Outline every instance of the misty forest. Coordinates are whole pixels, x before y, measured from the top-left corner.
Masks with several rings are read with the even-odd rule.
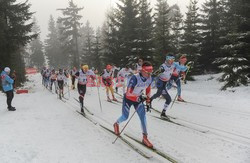
[[[0,0],[0,66],[1,70],[7,65],[17,72],[17,83],[20,84],[26,80],[25,75],[25,67],[34,67],[41,69],[44,65],[58,69],[65,68],[80,67],[81,64],[87,64],[91,67],[94,67],[100,71],[104,68],[106,64],[111,64],[119,67],[123,67],[127,65],[132,68],[139,58],[152,62],[156,70],[163,63],[166,55],[172,53],[177,57],[186,53],[188,60],[194,62],[189,79],[191,80],[193,75],[220,73],[222,74],[220,80],[224,85],[221,89],[225,90],[229,87],[234,87],[248,84],[250,75],[250,1],[244,0],[208,0],[199,7],[196,0],[191,0],[187,7],[188,11],[183,16],[178,5],[170,6],[166,0],[158,0],[155,6],[151,5],[149,0],[120,0],[114,7],[109,9],[106,13],[106,19],[102,26],[95,29],[91,26],[91,22],[81,23],[85,16],[78,13],[85,7],[76,5],[73,0],[70,0],[65,8],[58,8],[57,12],[61,13],[61,17],[54,17],[52,14],[48,19],[48,34],[45,40],[41,41],[41,31],[34,13],[30,9],[31,5],[29,1],[23,2],[18,2],[15,0]]]

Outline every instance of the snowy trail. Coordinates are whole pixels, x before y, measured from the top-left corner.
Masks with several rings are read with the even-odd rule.
[[[111,143],[115,137],[95,126],[74,111],[79,107],[74,98],[78,98],[78,94],[76,90],[70,92],[70,99],[64,103],[57,99],[56,95],[51,93],[43,88],[39,82],[41,78],[37,75],[32,77],[35,83],[27,83],[34,93],[26,95],[16,95],[14,104],[18,109],[16,113],[10,113],[3,109],[0,110],[0,159],[4,162],[129,162],[147,162],[147,160],[132,150],[121,141],[117,141],[115,145]],[[174,104],[173,110],[168,110],[168,114],[174,117],[177,117],[176,121],[200,130],[209,130],[212,132],[203,133],[187,128],[162,121],[151,116],[160,116],[155,112],[147,113],[149,138],[156,147],[183,162],[191,163],[206,162],[228,162],[226,163],[250,162],[250,142],[248,139],[250,136],[250,117],[248,117],[250,103],[244,95],[249,93],[250,89],[234,95],[223,93],[218,93],[219,84],[215,81],[206,81],[203,76],[196,81],[183,86],[183,96],[188,100],[195,102],[213,106],[208,108],[196,105],[186,104]],[[93,119],[101,123],[111,126],[121,114],[121,103],[114,104],[107,102],[105,92],[103,88],[100,89],[103,110],[101,113],[98,99],[97,88],[87,88],[87,92],[85,100],[85,105],[90,111],[94,113]],[[141,131],[139,119],[136,114],[125,131],[141,139]],[[163,100],[155,100],[153,106],[160,111],[164,102]],[[0,105],[5,107],[5,98],[0,94]],[[176,92],[174,89],[170,91],[173,97]],[[135,108],[131,108],[130,114],[131,116]],[[240,109],[234,108],[237,102]],[[117,95],[116,95],[121,102],[123,100]],[[159,162],[155,159],[150,162]],[[202,87],[205,83],[208,87]],[[120,126],[122,128],[125,123]],[[233,135],[229,133],[238,134]],[[232,95],[234,100],[231,99]]]
[[[115,145],[111,143],[114,137],[99,129],[92,126],[92,124],[74,111],[68,108],[61,102],[57,100],[56,96],[45,90],[40,85],[40,83],[36,83],[35,93],[24,95],[15,95],[14,104],[17,108],[17,112],[9,112],[3,107],[1,107],[0,114],[0,157],[1,163],[9,162],[13,163],[42,162],[50,163],[59,162],[131,162],[148,162],[144,158],[134,152],[127,146],[120,142]],[[5,97],[1,95],[0,105],[5,107]],[[35,82],[38,82],[35,77]]]

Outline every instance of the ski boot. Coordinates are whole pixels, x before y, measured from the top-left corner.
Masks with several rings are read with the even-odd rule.
[[[152,144],[148,139],[146,134],[143,134],[143,138],[142,143],[149,148],[153,148],[153,145]]]
[[[116,102],[118,101],[113,95],[113,101],[117,101]]]
[[[161,118],[165,120],[170,121],[169,117],[167,116],[164,110],[163,110],[161,114]]]
[[[83,107],[81,107],[81,113],[84,114],[85,114]]]
[[[118,122],[114,123],[113,127],[114,125],[114,130],[115,134],[119,136],[120,135],[119,128],[119,124],[117,123]]]
[[[107,100],[108,102],[112,102],[109,96],[107,96]]]
[[[180,97],[182,96],[178,96],[177,101],[181,102],[185,102],[185,100]]]
[[[115,87],[116,93],[118,93],[118,87]]]
[[[13,106],[7,108],[9,109],[7,110],[12,111],[16,111],[15,107],[11,107]]]

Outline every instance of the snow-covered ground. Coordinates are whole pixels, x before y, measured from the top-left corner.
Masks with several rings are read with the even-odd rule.
[[[65,103],[57,99],[56,95],[43,88],[40,81],[42,77],[38,74],[29,76],[30,80],[26,85],[32,93],[19,95],[15,95],[13,105],[17,108],[17,112],[8,112],[6,108],[6,97],[0,93],[0,162],[21,163],[33,162],[38,163],[73,162],[71,163],[114,162],[168,162],[154,153],[152,153],[154,157],[151,161],[144,158],[120,140],[113,144],[112,143],[115,137],[98,126],[93,124],[76,112],[78,103],[73,99],[78,97],[77,90],[70,91],[70,99]],[[194,163],[198,162],[207,163],[250,163],[250,87],[242,87],[229,91],[219,91],[221,84],[217,82],[218,75],[207,75],[196,77],[196,81],[183,85],[183,99],[197,104],[183,103],[175,103],[172,109],[167,111],[169,115],[176,118],[172,120],[187,127],[177,125],[154,118],[160,114],[153,111],[147,115],[149,138],[155,147],[176,158],[181,162]],[[86,107],[94,113],[92,119],[111,128],[111,126],[121,114],[121,104],[107,103],[104,88],[100,89],[101,98],[103,110],[101,111],[99,106],[97,88],[88,88],[85,103]],[[126,129],[125,132],[132,134],[137,138],[142,139],[139,119],[136,115]],[[156,99],[153,103],[153,107],[160,111],[165,101]],[[173,98],[177,90],[173,89],[170,92]],[[144,147],[139,146],[142,150],[147,151]],[[132,107],[130,114],[134,111]],[[125,123],[120,126],[122,129]],[[120,101],[122,100],[117,96]]]

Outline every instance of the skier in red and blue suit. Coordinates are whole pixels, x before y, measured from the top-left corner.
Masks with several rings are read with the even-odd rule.
[[[152,64],[149,62],[144,62],[142,66],[142,68],[139,73],[132,76],[129,82],[128,86],[127,91],[124,96],[122,108],[122,114],[120,118],[114,123],[114,128],[115,134],[120,135],[119,128],[119,124],[120,124],[128,119],[129,115],[130,107],[133,105],[136,110],[141,122],[141,125],[143,134],[143,138],[142,142],[147,146],[151,148],[153,147],[152,143],[147,139],[147,135],[148,135],[147,131],[146,118],[146,114],[145,107],[143,103],[145,100],[147,104],[146,107],[147,111],[150,111],[150,98],[152,79],[151,74],[153,70]],[[146,88],[146,96],[143,95],[143,92]]]

